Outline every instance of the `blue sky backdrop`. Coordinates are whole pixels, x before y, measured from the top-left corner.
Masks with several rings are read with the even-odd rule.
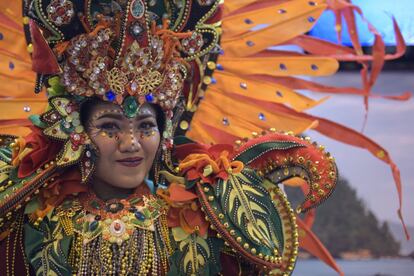
[[[392,17],[396,18],[407,44],[410,45],[414,45],[414,0],[353,0],[352,2],[360,7],[368,21],[374,25],[383,37],[386,44],[389,45],[395,45],[395,39],[392,21]],[[337,36],[333,27],[334,25],[334,16],[332,12],[328,11],[321,16],[311,33],[314,36],[337,42]],[[357,20],[358,32],[361,38],[363,46],[371,46],[373,42],[373,36],[369,31],[367,26],[361,19],[361,17],[357,16]],[[350,40],[345,28],[342,34],[342,40],[345,45],[350,45]]]

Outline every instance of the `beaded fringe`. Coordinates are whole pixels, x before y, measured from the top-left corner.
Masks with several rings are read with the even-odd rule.
[[[100,236],[87,243],[83,243],[81,238],[78,234],[74,240],[69,258],[74,268],[74,274],[79,275],[161,275],[165,275],[168,269],[167,260],[170,254],[168,237],[164,237],[161,223],[158,220],[155,224],[156,228],[155,232],[137,228],[129,239],[120,245],[106,241]]]

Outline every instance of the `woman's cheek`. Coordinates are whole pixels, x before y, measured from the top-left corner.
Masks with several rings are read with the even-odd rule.
[[[155,156],[155,154],[157,151],[160,144],[160,135],[157,131],[153,137],[151,137],[150,142],[150,153]]]
[[[111,138],[107,136],[99,136],[92,139],[92,141],[98,149],[99,150],[99,154],[101,157],[109,157],[114,151],[116,147],[117,141],[113,138]]]

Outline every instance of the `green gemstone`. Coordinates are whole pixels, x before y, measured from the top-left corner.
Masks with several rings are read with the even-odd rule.
[[[94,200],[90,202],[90,206],[91,206],[96,209],[100,209],[100,206],[98,202]]]
[[[139,105],[135,97],[129,96],[125,98],[123,103],[122,105],[124,113],[128,118],[132,118],[135,117],[139,110]]]

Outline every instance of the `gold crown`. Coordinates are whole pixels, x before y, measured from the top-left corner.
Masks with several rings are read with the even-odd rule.
[[[142,47],[137,41],[133,41],[123,54],[116,54],[111,45],[115,36],[111,24],[103,20],[90,34],[81,34],[64,43],[57,45],[57,49],[64,61],[62,65],[63,71],[61,80],[67,91],[71,94],[90,97],[95,96],[108,101],[115,101],[120,105],[127,96],[133,96],[141,104],[145,102],[157,103],[165,110],[171,110],[176,104],[183,87],[183,83],[187,75],[187,64],[180,56],[181,44],[179,38],[190,37],[192,33],[178,34],[166,29],[167,23],[157,28],[153,22],[148,38],[147,47]]]

